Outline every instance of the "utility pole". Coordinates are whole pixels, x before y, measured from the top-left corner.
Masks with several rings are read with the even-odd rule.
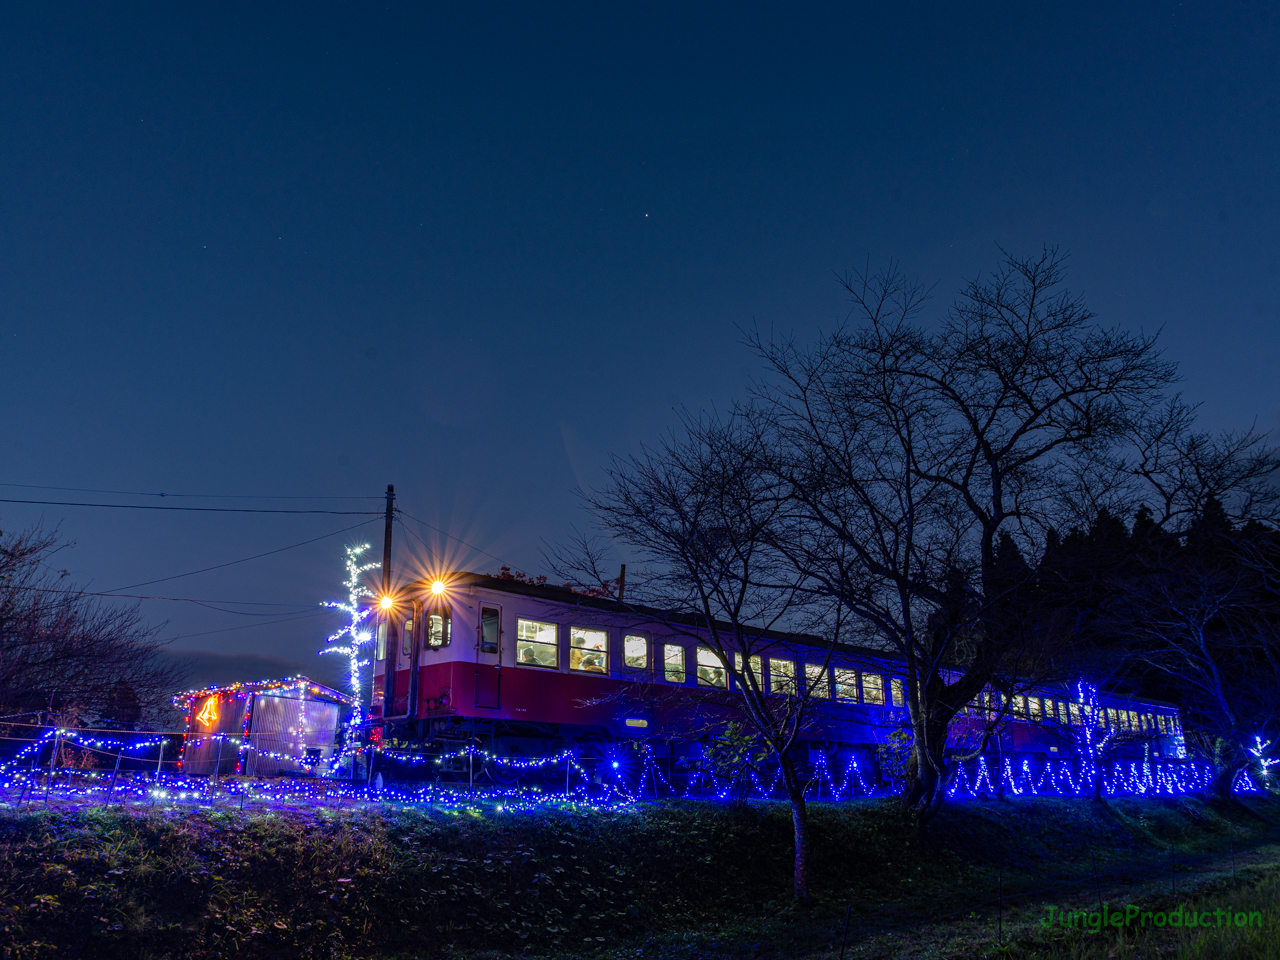
[[[386,502],[384,546],[381,568],[382,596],[390,594],[391,579],[392,531],[395,495],[393,485],[388,485],[386,492]]]

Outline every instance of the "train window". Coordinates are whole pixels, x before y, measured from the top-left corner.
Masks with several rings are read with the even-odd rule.
[[[831,695],[830,683],[825,666],[806,663],[804,668],[806,688],[811,698],[829,699]]]
[[[891,687],[893,704],[899,707],[904,707],[906,704],[903,681],[898,678],[891,678]]]
[[[1037,697],[1028,698],[1029,710],[1029,717],[1034,720],[1039,720],[1042,715],[1042,703],[1041,698]]]
[[[648,641],[645,636],[631,634],[624,637],[624,665],[629,668],[644,669],[648,667]]]
[[[696,654],[697,660],[697,682],[699,686],[709,686],[723,688],[727,686],[727,674],[724,664],[716,653],[709,648],[699,647]]]
[[[480,652],[486,654],[498,654],[500,635],[500,610],[492,607],[482,606],[480,616],[480,632],[479,636]]]
[[[437,648],[449,645],[451,638],[451,618],[449,608],[439,608],[434,610],[428,611],[426,620],[427,634],[427,643],[430,647]]]
[[[608,636],[607,631],[575,627],[570,628],[569,666],[571,670],[608,675]]]
[[[839,700],[844,700],[858,702],[857,677],[857,671],[853,669],[836,667],[834,671],[834,687],[835,697]]]
[[[389,624],[385,620],[377,625],[377,638],[376,659],[380,661],[386,659],[387,655],[387,643]]]
[[[413,639],[413,634],[415,622],[412,618],[407,618],[404,624],[402,632],[402,656],[409,657],[412,651]]]
[[[793,661],[772,658],[768,661],[769,673],[769,689],[771,693],[790,696],[795,694],[796,687],[795,678],[795,666]]]
[[[1080,706],[1073,702],[1068,704],[1070,724],[1080,726]]]
[[[885,703],[883,681],[880,675],[863,673],[862,678],[862,703],[882,705]]]
[[[666,644],[663,648],[663,654],[664,676],[667,681],[673,683],[684,683],[686,679],[685,662],[685,650],[683,646],[675,644]]]
[[[757,683],[758,688],[763,681],[762,658],[758,655],[749,657],[749,670],[754,677]],[[743,675],[745,683],[744,661],[742,653],[734,653],[734,659],[735,669],[738,673]]]
[[[523,665],[554,668],[558,668],[558,637],[556,624],[522,619],[517,619],[517,662]]]

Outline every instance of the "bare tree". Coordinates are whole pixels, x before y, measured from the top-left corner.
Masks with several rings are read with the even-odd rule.
[[[1211,792],[1220,798],[1228,798],[1240,773],[1254,760],[1249,751],[1257,736],[1274,737],[1280,717],[1280,597],[1267,582],[1265,560],[1280,554],[1280,543],[1274,532],[1256,527],[1247,532],[1234,529],[1217,499],[1210,497],[1184,535],[1171,535],[1155,527],[1146,535],[1140,570],[1130,576],[1117,604],[1117,626],[1133,640],[1128,659],[1155,675],[1155,682],[1172,693],[1181,704],[1186,737],[1194,750],[1209,759],[1215,769]]]
[[[1280,486],[1275,482],[1280,473],[1280,451],[1268,444],[1268,434],[1249,431],[1229,431],[1216,435],[1196,427],[1196,408],[1175,397],[1155,416],[1139,423],[1132,440],[1136,453],[1131,471],[1141,481],[1134,494],[1150,507],[1154,522],[1166,531],[1181,534],[1200,518],[1211,500],[1235,523],[1262,522],[1273,526],[1280,521]]]
[[[1003,575],[999,556],[1002,537],[1017,547],[1033,572],[1050,532],[1077,517],[1082,503],[1107,503],[1124,478],[1122,446],[1159,400],[1175,374],[1156,352],[1154,339],[1099,326],[1081,300],[1062,289],[1063,263],[1056,252],[1049,249],[1036,258],[1009,258],[993,278],[973,281],[935,328],[919,323],[926,293],[893,270],[845,282],[859,319],[807,348],[754,335],[750,341],[774,374],[760,387],[752,417],[766,417],[772,429],[773,470],[791,510],[779,543],[808,589],[856,617],[868,635],[898,652],[905,662],[914,745],[905,803],[923,823],[935,814],[946,794],[948,726],[957,713],[1045,634],[1008,615],[1007,597],[1019,586]]]
[[[690,708],[710,724],[742,723],[777,761],[792,810],[794,841],[793,892],[800,901],[809,897],[807,782],[802,778],[795,756],[811,693],[801,677],[771,677],[769,690],[757,665],[766,652],[776,656],[786,642],[770,632],[786,626],[795,612],[799,575],[772,549],[773,527],[785,505],[773,478],[759,467],[762,438],[748,421],[687,421],[683,437],[629,459],[615,460],[607,489],[587,498],[603,530],[638,554],[646,573],[627,582],[626,602],[647,618],[659,616],[671,634],[687,636],[711,652],[717,664],[699,667],[701,687]],[[613,596],[615,584],[602,578],[598,549],[581,539],[576,548],[562,553],[556,566],[560,576],[598,577],[584,585]],[[824,654],[824,670],[831,656],[829,647]],[[644,696],[639,687],[628,695]]]
[[[80,718],[133,724],[167,705],[177,679],[175,668],[163,665],[156,656],[155,630],[144,623],[136,607],[111,606],[76,589],[65,574],[47,564],[66,545],[54,534],[38,528],[0,538],[0,712],[9,717],[54,713],[68,723]]]

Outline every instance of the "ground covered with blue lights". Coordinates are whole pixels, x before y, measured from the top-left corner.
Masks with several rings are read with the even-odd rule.
[[[837,936],[848,903],[857,935],[941,913],[986,916],[999,879],[1007,895],[1099,872],[1104,878],[1128,871],[1160,873],[1174,844],[1180,870],[1231,847],[1243,857],[1275,836],[1280,802],[1256,794],[1225,810],[1190,797],[1109,800],[1105,805],[1079,799],[1028,797],[955,803],[923,834],[904,819],[892,798],[811,805],[814,906],[798,914],[790,904],[791,826],[789,809],[782,803],[616,802],[440,794],[425,802],[319,793],[306,797],[278,784],[271,800],[251,798],[252,784],[223,783],[200,798],[158,794],[130,781],[130,802],[102,807],[51,790],[48,809],[38,791],[9,796],[0,810],[0,949],[10,956],[143,957],[344,957],[548,956],[724,956],[787,956],[819,953]],[[160,791],[181,794],[181,782],[169,780]],[[313,791],[334,787],[315,780]]]

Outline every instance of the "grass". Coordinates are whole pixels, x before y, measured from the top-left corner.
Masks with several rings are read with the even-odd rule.
[[[836,956],[849,904],[851,956],[1094,956],[1097,937],[1039,929],[1040,904],[1142,898],[1154,903],[1169,884],[1169,846],[1175,846],[1179,892],[1211,898],[1233,842],[1242,876],[1264,901],[1280,804],[1264,797],[1222,810],[1193,799],[1109,802],[1026,798],[1013,801],[956,803],[923,836],[903,819],[892,800],[813,806],[812,905],[799,910],[790,902],[790,818],[785,804],[760,803],[741,810],[697,803],[658,803],[627,811],[453,814],[414,809],[281,814],[204,811],[0,813],[0,957],[320,957],[345,958],[652,957],[659,958]],[[1008,937],[1000,944],[995,937],[997,885],[1003,886]],[[1141,950],[1147,941],[1130,932],[1120,948]],[[1236,936],[1234,931],[1195,931],[1194,936]]]

